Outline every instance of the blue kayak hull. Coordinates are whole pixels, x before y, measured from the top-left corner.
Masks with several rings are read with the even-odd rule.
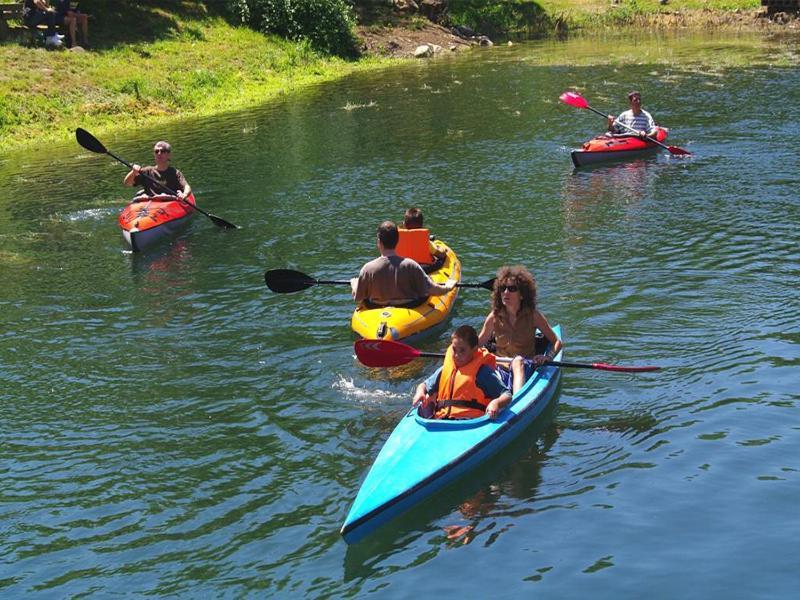
[[[421,418],[414,407],[400,421],[382,448],[362,485],[341,529],[341,534],[347,543],[354,543],[476,467],[508,445],[540,415],[554,399],[560,377],[560,368],[541,366],[497,418],[492,420],[485,416],[469,420],[435,420]],[[560,337],[560,326],[553,328]],[[563,352],[555,358],[561,361]]]

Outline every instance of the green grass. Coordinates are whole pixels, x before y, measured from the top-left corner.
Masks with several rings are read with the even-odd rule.
[[[760,7],[760,0],[670,0],[665,6],[656,0],[622,0],[616,4],[609,1],[593,0],[582,2],[575,0],[554,0],[541,3],[549,7],[549,12],[560,15],[574,28],[589,28],[626,25],[634,24],[638,20],[645,20],[649,17],[679,13],[685,14],[691,23],[693,14],[699,26],[705,23],[704,11],[729,12],[737,10],[752,10]]]
[[[450,13],[453,19],[481,29],[542,36],[580,30],[647,24],[651,19],[665,15],[678,13],[686,17],[682,23],[701,27],[707,24],[709,11],[713,13],[753,10],[760,7],[760,0],[669,0],[665,6],[657,0],[620,0],[616,2],[609,0],[508,0],[494,2],[479,0],[451,0]]]
[[[133,32],[127,40],[113,35],[122,28],[104,23],[113,30],[102,30],[97,18],[91,22],[90,37],[95,49],[89,52],[54,51],[24,46],[16,39],[6,40],[0,48],[0,152],[50,139],[67,139],[78,125],[99,134],[115,129],[130,128],[186,116],[208,116],[254,106],[312,83],[338,78],[357,70],[364,70],[387,64],[387,59],[363,59],[355,62],[318,55],[306,44],[263,35],[243,27],[238,27],[204,11],[200,3],[183,2],[181,12],[169,13],[163,8],[154,8],[149,38]],[[133,13],[124,18],[148,21],[148,16]]]

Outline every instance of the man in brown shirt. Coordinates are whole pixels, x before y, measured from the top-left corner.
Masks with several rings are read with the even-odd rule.
[[[456,286],[456,280],[450,279],[443,284],[434,283],[418,263],[411,259],[398,256],[395,251],[399,237],[397,225],[390,221],[384,221],[377,229],[377,246],[381,256],[365,264],[362,268],[358,277],[351,279],[351,287],[354,300],[358,303],[365,303],[369,306],[399,306],[419,302],[432,295],[443,295],[451,291]]]
[[[154,150],[155,166],[141,166],[133,163],[131,170],[123,180],[124,185],[129,186],[141,185],[144,189],[144,195],[154,196],[166,193],[171,189],[181,201],[191,195],[191,188],[180,170],[170,166],[171,148],[170,144],[164,140],[155,143]],[[150,180],[153,179],[164,186],[156,185]]]

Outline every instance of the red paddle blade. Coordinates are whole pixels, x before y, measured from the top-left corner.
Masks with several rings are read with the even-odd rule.
[[[582,96],[575,92],[565,92],[560,95],[559,99],[563,102],[569,105],[579,108],[588,108],[588,103]]]
[[[419,351],[412,347],[402,343],[390,340],[375,340],[359,339],[354,344],[355,353],[359,361],[366,366],[371,367],[390,367],[405,364],[420,356]]]
[[[679,147],[671,146],[667,146],[667,148],[672,155],[676,155],[681,156],[691,155],[691,152],[688,151]]]

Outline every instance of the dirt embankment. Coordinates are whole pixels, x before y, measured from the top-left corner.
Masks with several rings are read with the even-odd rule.
[[[413,57],[416,49],[423,45],[435,45],[441,47],[443,52],[450,52],[464,50],[474,44],[455,35],[449,29],[437,24],[430,22],[420,25],[415,21],[413,28],[401,24],[378,27],[358,27],[358,34],[363,43],[363,49],[367,54],[383,56],[406,57]]]

